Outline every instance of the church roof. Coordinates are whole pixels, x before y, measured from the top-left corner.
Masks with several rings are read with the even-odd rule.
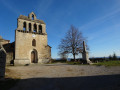
[[[51,48],[53,48],[49,45],[46,45]]]
[[[15,42],[11,42],[13,43],[4,44],[3,47],[7,53],[9,52],[13,52],[15,48]]]
[[[3,36],[0,36],[0,42],[6,41],[10,41],[11,40],[6,40],[1,37]]]
[[[31,19],[26,16],[22,15],[20,15],[18,19],[22,19],[30,21],[32,21]],[[45,24],[43,20],[41,20],[35,19],[37,20],[33,20],[34,22],[38,23]]]

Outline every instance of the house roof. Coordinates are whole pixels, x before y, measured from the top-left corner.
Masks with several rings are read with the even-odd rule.
[[[10,41],[11,40],[6,40],[1,37],[3,36],[0,36],[0,42],[6,41]]]

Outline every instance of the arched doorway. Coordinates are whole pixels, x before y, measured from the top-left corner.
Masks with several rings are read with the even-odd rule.
[[[31,52],[31,63],[38,63],[37,52],[38,51],[34,50]]]

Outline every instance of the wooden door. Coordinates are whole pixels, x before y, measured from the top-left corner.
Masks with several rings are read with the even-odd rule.
[[[35,52],[33,50],[31,53],[31,62],[34,63],[35,63]]]

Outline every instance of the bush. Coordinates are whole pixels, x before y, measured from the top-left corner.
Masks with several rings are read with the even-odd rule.
[[[54,63],[55,59],[50,59],[49,63]]]
[[[74,65],[81,65],[83,63],[79,62],[67,61],[67,64]]]
[[[66,63],[67,60],[63,59],[58,60],[52,59],[51,58],[50,63]]]

